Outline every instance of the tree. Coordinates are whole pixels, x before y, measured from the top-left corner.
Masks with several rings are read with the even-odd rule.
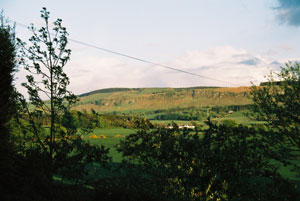
[[[6,195],[7,191],[11,189],[14,182],[13,171],[14,166],[13,162],[14,156],[14,152],[12,146],[10,142],[10,131],[9,122],[13,115],[15,111],[15,101],[14,96],[15,92],[13,84],[13,76],[16,69],[16,49],[14,33],[14,28],[8,25],[5,19],[1,12],[0,17],[0,77],[0,141],[0,189],[2,189],[1,197],[1,200],[7,200],[7,197],[2,197]]]
[[[281,163],[285,166],[288,165],[294,169],[291,169],[300,175],[300,168],[296,161],[299,161],[300,141],[300,64],[297,62],[288,62],[282,67],[280,73],[271,72],[266,83],[262,83],[261,86],[252,86],[251,92],[253,103],[251,109],[250,117],[265,122],[266,129],[270,134],[269,143],[277,150],[277,154],[272,158]]]
[[[288,142],[291,146],[299,150],[300,150],[300,64],[297,62],[289,62],[283,67],[281,67],[281,71],[278,73],[273,72],[269,75],[268,80],[269,82],[264,85],[266,86],[252,86],[251,92],[253,103],[251,110],[252,111],[251,116],[258,120],[265,121],[267,125],[272,131],[277,133],[277,136],[273,136],[280,141]]]
[[[135,166],[129,166],[137,177],[134,181],[136,188],[141,188],[148,189],[153,194],[159,194],[167,200],[294,200],[299,194],[291,183],[283,179],[276,171],[276,166],[270,162],[270,157],[273,153],[272,145],[268,144],[268,136],[266,131],[259,129],[241,125],[237,126],[216,125],[209,121],[207,121],[209,128],[200,133],[194,134],[187,131],[180,131],[175,124],[173,129],[161,129],[153,130],[149,132],[143,131],[127,136],[118,146],[118,151],[122,153],[127,162],[134,161]]]
[[[29,40],[30,46],[18,39],[18,43],[20,46],[20,63],[29,73],[26,77],[28,82],[21,84],[27,88],[29,96],[29,103],[24,99],[20,100],[23,106],[23,114],[27,121],[22,126],[22,130],[27,139],[27,147],[31,148],[25,150],[24,154],[34,157],[38,155],[43,158],[41,166],[45,171],[44,176],[51,181],[54,174],[67,174],[70,179],[78,179],[82,178],[86,165],[94,160],[104,164],[110,158],[107,156],[108,150],[103,147],[91,146],[88,142],[81,140],[81,134],[86,134],[86,132],[78,132],[78,129],[73,122],[73,118],[70,112],[71,107],[76,103],[77,97],[71,92],[66,89],[70,82],[68,77],[63,70],[70,58],[71,50],[67,48],[68,41],[66,28],[62,26],[62,19],[57,19],[53,24],[52,32],[51,33],[49,20],[50,14],[45,7],[41,11],[41,17],[44,21],[45,25],[37,30],[32,23],[29,28],[32,34]],[[42,120],[46,118],[50,120],[49,130],[46,128]],[[82,130],[91,132],[90,128]],[[43,98],[49,99],[44,102]]]
[[[63,71],[63,69],[67,62],[70,58],[71,50],[66,48],[68,42],[67,38],[68,34],[65,27],[62,26],[62,20],[59,19],[54,22],[53,34],[52,35],[49,29],[49,13],[44,7],[41,12],[41,16],[45,22],[45,26],[37,30],[32,23],[29,28],[33,35],[29,40],[32,45],[27,49],[26,44],[18,40],[18,41],[21,46],[21,64],[23,64],[25,69],[32,74],[26,76],[29,83],[23,83],[22,85],[28,89],[30,103],[35,106],[32,114],[36,113],[45,112],[50,115],[50,121],[51,119],[49,142],[48,141],[50,155],[53,154],[55,143],[55,139],[57,132],[57,128],[56,123],[59,123],[59,115],[63,114],[64,111],[70,108],[76,101],[76,96],[66,89],[69,83],[69,79]],[[42,93],[50,100],[50,104],[48,104],[42,100],[40,92]]]

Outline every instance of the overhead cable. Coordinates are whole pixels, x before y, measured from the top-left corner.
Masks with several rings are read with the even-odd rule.
[[[100,50],[113,54],[117,55],[131,59],[139,61],[145,63],[164,68],[182,73],[183,73],[199,77],[211,80],[228,84],[236,86],[241,86],[241,85],[225,81],[217,79],[191,72],[177,68],[161,64],[143,59],[125,54],[115,51],[104,48],[94,45],[83,42],[69,38],[68,39],[69,41],[85,46]],[[28,26],[24,24],[15,21],[11,21],[22,27],[24,27],[28,28]]]

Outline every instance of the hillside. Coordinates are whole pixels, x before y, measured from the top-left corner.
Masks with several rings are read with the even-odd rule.
[[[99,112],[111,112],[115,111],[120,112],[130,111],[151,110],[190,107],[216,106],[235,105],[243,105],[250,104],[251,101],[248,97],[250,87],[222,88],[214,87],[194,87],[190,88],[115,88],[98,90],[86,93],[79,96],[80,100],[74,108],[77,110],[88,110],[93,109]]]

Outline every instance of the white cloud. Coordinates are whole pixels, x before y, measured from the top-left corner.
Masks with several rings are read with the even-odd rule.
[[[70,88],[74,93],[78,94],[86,92],[93,90],[104,88],[117,87],[150,87],[154,86],[156,87],[164,85],[164,79],[159,79],[163,77],[156,74],[154,69],[147,64],[126,62],[121,59],[110,57],[90,57],[71,61],[66,69],[66,73],[69,75],[71,83]]]
[[[165,64],[169,66],[187,71],[225,82],[220,82],[186,74],[156,66],[151,65],[130,60],[126,58],[116,57],[98,57],[94,56],[86,57],[78,57],[70,61],[66,66],[65,71],[70,78],[71,83],[69,89],[76,94],[84,93],[89,91],[103,88],[118,87],[180,87],[203,86],[226,86],[230,87],[235,86],[227,83],[233,83],[242,86],[249,86],[251,81],[257,84],[265,80],[264,76],[269,74],[271,69],[275,70],[286,61],[279,61],[268,57],[251,54],[245,50],[241,49],[236,49],[230,46],[212,48],[205,51],[189,51],[184,55]],[[25,74],[22,70],[20,75]]]
[[[188,71],[208,77],[219,80],[224,81],[224,82],[211,81],[207,79],[203,79],[199,84],[207,85],[230,86],[230,84],[226,84],[225,82],[231,83],[239,85],[250,85],[250,82],[258,83],[265,80],[264,76],[269,74],[270,70],[278,68],[278,60],[276,64],[274,59],[257,55],[251,54],[245,50],[241,49],[236,49],[230,46],[222,46],[203,51],[190,51],[180,58],[176,59],[173,63],[173,66],[178,66],[178,68],[183,68]]]

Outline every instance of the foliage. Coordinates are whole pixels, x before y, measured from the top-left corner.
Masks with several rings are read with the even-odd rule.
[[[60,119],[58,117],[72,105],[76,102],[76,97],[70,92],[66,88],[69,83],[69,79],[63,71],[63,69],[70,57],[71,50],[66,48],[68,43],[67,36],[68,34],[65,27],[62,26],[62,20],[58,19],[53,24],[54,38],[49,29],[49,13],[44,7],[41,12],[41,16],[45,22],[45,26],[37,30],[32,23],[29,28],[32,33],[30,40],[32,46],[28,47],[19,38],[18,41],[21,47],[21,57],[20,62],[30,74],[26,76],[28,82],[21,84],[27,88],[31,104],[34,108],[30,110],[24,103],[29,117],[32,122],[34,117],[39,118],[44,113],[50,116],[51,121],[50,129],[50,133],[47,145],[49,148],[50,159],[52,157],[55,147],[55,139],[59,129],[58,127]],[[50,99],[50,105],[48,105],[42,100],[41,93]],[[40,142],[41,146],[45,148],[45,144]],[[35,131],[35,135],[39,138],[37,131]]]
[[[164,198],[170,200],[195,200],[199,199],[202,194],[205,190],[205,185],[200,179],[205,177],[205,172],[201,172],[201,166],[197,162],[200,156],[195,157],[196,155],[200,140],[198,135],[191,135],[186,132],[182,133],[178,130],[178,126],[174,125],[173,124],[174,130],[166,129],[159,129],[151,132],[141,131],[135,134],[130,135],[118,145],[118,151],[122,152],[123,156],[128,158],[129,161],[137,162],[140,168],[139,173],[140,177],[151,179],[147,182],[144,182],[152,184],[147,188],[154,194],[159,194],[164,195]]]
[[[1,103],[0,104],[0,113],[1,111],[0,118],[1,126],[9,121],[11,117],[14,112],[15,101],[13,96],[15,92],[14,93],[13,78],[14,73],[16,70],[16,49],[14,28],[6,24],[6,20],[1,12],[0,19],[0,49],[1,49],[0,53],[1,71],[0,76],[1,74],[0,84],[1,88],[0,99]]]
[[[268,78],[268,82],[259,87],[253,86],[251,92],[253,103],[251,110],[251,117],[257,120],[264,121],[267,128],[273,134],[272,138],[273,144],[277,143],[277,146],[285,147],[285,151],[280,151],[282,156],[276,159],[288,165],[293,160],[299,158],[300,144],[300,68],[300,64],[296,62],[289,62],[283,67],[281,67],[281,71],[278,73],[271,72]]]
[[[239,124],[235,123],[237,122],[231,119],[226,119],[223,121],[223,125],[225,125],[227,127],[235,127]]]
[[[127,158],[126,162],[133,162],[139,164],[139,175],[149,181],[151,185],[147,187],[148,189],[161,194],[170,200],[215,200],[219,199],[224,200],[266,200],[279,199],[293,200],[297,193],[292,185],[288,182],[282,179],[276,172],[276,166],[270,164],[270,157],[273,153],[273,149],[270,146],[263,130],[258,130],[254,128],[250,128],[240,125],[235,127],[222,125],[215,125],[208,121],[209,129],[202,134],[191,134],[186,131],[180,132],[175,124],[173,129],[159,129],[151,132],[141,131],[135,134],[130,135],[123,141],[119,144],[118,149]],[[278,187],[285,185],[286,189],[282,190]],[[284,192],[288,189],[288,193]]]
[[[161,110],[149,111],[146,113],[149,117],[149,114],[155,114],[150,117],[150,119],[161,120],[183,120],[188,121],[197,120],[199,121],[203,119],[206,119],[207,117],[218,118],[226,116],[229,112],[237,111],[241,111],[245,110],[249,108],[249,105],[230,105],[226,106],[221,106],[205,107],[201,107],[197,108],[195,107],[179,108],[181,107]]]
[[[6,20],[2,13],[0,15],[0,82],[0,182],[0,188],[2,192],[0,196],[0,200],[10,200],[9,195],[12,195],[14,190],[16,190],[15,179],[17,179],[15,175],[15,166],[14,162],[15,158],[15,154],[13,146],[10,142],[10,135],[11,129],[9,126],[9,122],[13,115],[15,111],[16,101],[14,96],[16,93],[13,84],[13,76],[16,69],[16,52],[15,35],[14,28],[8,25]]]
[[[233,199],[242,200],[285,200],[283,199],[292,200],[299,194],[296,191],[294,186],[280,176],[277,172],[278,167],[271,163],[271,159],[275,158],[279,156],[277,147],[270,143],[271,134],[263,129],[239,125],[225,124],[218,126],[208,122],[209,128],[205,133],[202,143],[208,147],[205,155],[208,167],[219,176],[219,179],[227,181],[229,187],[228,188],[227,195]],[[286,190],[281,189],[281,185],[286,185]],[[290,195],[284,191],[288,191],[292,194]]]
[[[77,100],[76,96],[66,89],[69,84],[69,79],[63,70],[67,62],[70,58],[71,50],[67,48],[68,41],[66,28],[62,26],[62,19],[57,19],[53,24],[52,33],[50,32],[49,13],[44,7],[41,11],[41,16],[46,25],[37,30],[32,24],[29,28],[32,33],[30,40],[31,46],[28,46],[18,38],[18,42],[21,47],[21,55],[20,62],[29,73],[27,76],[27,83],[22,84],[28,91],[30,104],[24,98],[20,100],[23,109],[20,113],[21,118],[16,118],[15,123],[23,135],[23,140],[24,144],[22,153],[25,158],[30,158],[37,164],[41,163],[42,171],[46,181],[52,181],[55,174],[62,178],[63,183],[65,178],[69,182],[84,182],[86,165],[95,162],[105,165],[110,159],[107,155],[109,150],[102,146],[92,146],[87,142],[82,139],[82,135],[89,134],[94,128],[98,118],[95,112],[88,116],[80,115],[78,120],[82,125],[77,124],[70,110]],[[43,120],[50,120],[49,126],[45,127]],[[50,101],[43,101],[43,96],[48,98]]]
[[[86,133],[90,133],[93,128],[124,128],[139,129],[152,128],[153,126],[151,122],[148,119],[141,117],[131,115],[109,114],[99,114],[92,109],[90,113],[84,110],[82,111],[78,111],[70,110],[72,111],[67,111],[63,114],[59,115],[62,120],[62,126],[66,127],[66,124],[68,124],[69,132],[73,129],[73,132]],[[44,114],[39,117],[40,123],[45,126],[49,126],[51,121],[50,116]],[[28,115],[24,115],[23,119],[28,120],[30,119]]]
[[[300,67],[299,63],[292,63],[290,62],[286,64],[286,66],[281,68],[281,73],[272,73],[269,77],[269,83],[263,87],[259,87],[253,86],[251,92],[252,98],[254,103],[252,109],[252,114],[255,118],[259,120],[266,121],[269,127],[279,130],[282,135],[293,145],[300,149],[300,132],[299,128],[300,122]],[[277,79],[281,82],[274,82],[276,78],[277,75]]]
[[[142,117],[139,117],[131,115],[124,115],[106,114],[101,114],[103,115],[99,115],[100,125],[98,126],[102,128],[113,127],[131,128],[134,129],[146,129],[153,128],[153,126],[151,122],[147,119]]]
[[[157,120],[183,120],[187,121],[196,120],[200,119],[202,117],[201,115],[197,116],[191,116],[193,115],[186,113],[178,112],[176,113],[166,114],[158,115],[154,118]]]

